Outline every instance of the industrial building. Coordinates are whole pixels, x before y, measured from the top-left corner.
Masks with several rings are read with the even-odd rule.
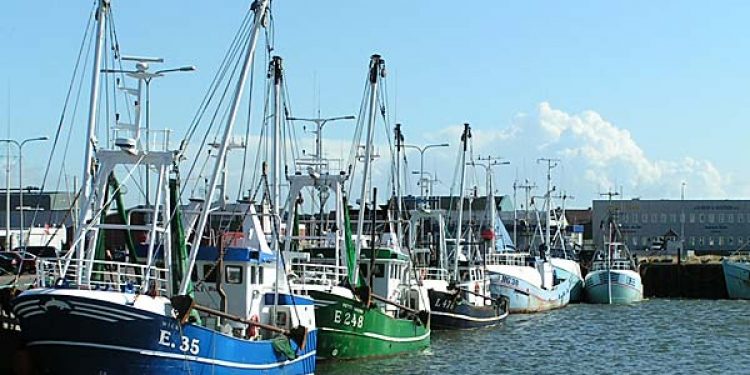
[[[594,200],[593,205],[593,238],[598,247],[602,245],[606,229],[605,220],[610,213],[615,213],[628,246],[635,253],[653,252],[670,244],[683,251],[698,254],[724,254],[741,249],[750,249],[750,201],[746,200],[634,200]]]

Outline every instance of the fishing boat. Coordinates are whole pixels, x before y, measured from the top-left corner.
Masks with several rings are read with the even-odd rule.
[[[134,125],[117,123],[115,147],[93,147],[95,130],[101,55],[110,6],[109,0],[100,0],[96,9],[97,35],[89,123],[79,222],[85,224],[77,228],[71,249],[63,258],[40,262],[38,268],[39,287],[25,292],[12,301],[14,313],[18,317],[27,346],[40,373],[81,373],[134,374],[139,373],[192,374],[306,374],[315,372],[316,331],[313,300],[292,294],[283,275],[281,254],[269,247],[252,203],[245,203],[248,214],[242,226],[243,238],[207,246],[203,241],[213,204],[245,82],[251,66],[260,29],[266,22],[269,0],[256,1],[249,10],[235,55],[241,68],[237,77],[234,95],[228,97],[228,116],[204,200],[194,220],[182,220],[178,167],[185,150],[170,150],[168,140],[156,148],[148,130],[142,135],[138,115]],[[146,218],[145,224],[114,224],[103,220],[113,201],[121,204],[122,184],[128,183],[136,171],[156,177],[151,204],[139,208]],[[104,235],[113,230],[143,234],[148,255],[141,261],[111,261],[104,258]],[[121,169],[128,172],[120,183],[115,176]],[[135,92],[137,107],[142,95],[141,84]],[[147,65],[141,61],[138,70],[144,72]]]
[[[485,276],[481,265],[465,263],[459,265],[459,278],[461,282],[457,285],[451,281],[447,258],[447,244],[445,240],[444,217],[442,210],[431,210],[423,207],[410,212],[409,241],[419,279],[428,292],[431,316],[431,328],[438,330],[477,328],[496,325],[508,316],[507,301],[488,298],[489,280]],[[436,233],[426,232],[428,236],[420,236],[424,227],[437,229]]]
[[[586,300],[591,303],[610,304],[627,304],[643,300],[643,287],[637,265],[628,249],[616,220],[616,212],[611,212],[607,221],[608,229],[603,247],[595,252],[590,269],[585,278],[585,290]]]
[[[432,318],[431,323],[434,329],[448,330],[486,327],[496,325],[508,316],[506,299],[490,297],[489,280],[486,276],[477,242],[474,237],[471,225],[464,227],[465,180],[467,160],[466,155],[471,137],[470,124],[465,124],[461,139],[461,156],[457,162],[460,173],[459,188],[461,192],[457,208],[458,214],[456,234],[449,245],[446,235],[445,224],[442,212],[421,208],[411,212],[410,225],[411,250],[416,254],[434,254],[435,262],[430,262],[433,256],[416,256],[419,261],[417,270],[422,275],[421,280],[428,290]],[[429,238],[421,238],[418,244],[417,237],[424,237],[426,232]],[[452,258],[447,254],[451,246]],[[452,266],[448,264],[449,259],[453,259]],[[433,247],[425,249],[424,244]],[[432,230],[424,231],[425,227]]]
[[[750,259],[725,259],[721,261],[727,290],[727,294],[730,299],[750,299]]]
[[[551,263],[554,268],[556,277],[562,279],[570,280],[570,302],[579,302],[583,301],[584,280],[582,275],[581,268],[578,258],[577,253],[573,251],[574,246],[566,235],[567,220],[565,216],[565,202],[568,196],[564,194],[558,197],[562,199],[562,208],[558,215],[555,209],[555,234],[552,240],[553,246],[551,250]]]
[[[545,237],[544,243],[539,246],[537,254],[529,252],[518,252],[488,253],[486,262],[487,271],[491,278],[491,291],[493,297],[505,296],[509,301],[509,306],[510,313],[531,313],[551,310],[564,307],[569,303],[574,278],[559,278],[551,260],[551,246],[550,209],[545,209],[547,215]],[[547,192],[545,196],[545,207],[550,207],[549,203],[551,196],[551,169],[556,165],[553,159],[539,159],[548,162],[547,183]]]
[[[350,359],[379,356],[385,356],[424,349],[430,345],[430,318],[426,292],[422,287],[414,283],[411,273],[411,260],[402,250],[389,223],[388,219],[380,220],[381,228],[379,239],[376,229],[378,225],[377,216],[376,189],[372,192],[373,202],[367,207],[371,168],[374,152],[373,142],[375,122],[378,111],[377,103],[379,82],[385,75],[385,61],[378,55],[372,55],[368,72],[368,95],[366,135],[364,146],[362,175],[356,235],[356,241],[353,235],[347,205],[343,205],[344,258],[347,269],[346,280],[342,287],[325,290],[318,288],[309,288],[308,293],[315,301],[315,316],[319,332],[317,354],[320,359]],[[369,236],[365,235],[366,212],[371,215]],[[359,139],[353,147],[359,149]]]

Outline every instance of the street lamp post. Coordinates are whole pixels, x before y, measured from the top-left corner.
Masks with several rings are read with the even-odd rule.
[[[150,149],[150,83],[152,79],[164,76],[166,73],[177,72],[191,72],[196,70],[195,66],[185,66],[176,68],[164,69],[153,72],[149,72],[149,63],[163,63],[163,58],[123,56],[121,60],[128,61],[136,61],[136,70],[102,69],[101,73],[123,73],[138,80],[138,86],[137,93],[139,106],[141,101],[141,89],[143,84],[145,84],[145,133],[146,137],[145,142],[145,150],[147,153]],[[146,205],[150,207],[150,184],[149,173],[146,173],[145,178],[146,182],[145,187]],[[135,133],[139,135],[140,131],[137,119]]]
[[[41,137],[29,138],[19,142],[12,139],[0,139],[0,142],[17,145],[19,152],[19,214],[20,220],[19,229],[20,237],[19,246],[23,249],[25,245],[24,234],[24,219],[23,186],[23,176],[22,153],[23,147],[26,143],[36,141],[44,141],[48,140],[48,137],[45,136]],[[10,224],[9,215],[6,215],[6,250],[9,250],[10,244],[9,238],[10,234]],[[6,186],[6,192],[9,193],[10,185]],[[9,206],[9,199],[6,197],[6,204]],[[9,184],[10,178],[7,178],[5,183]],[[5,207],[9,213],[10,207]]]
[[[420,154],[420,181],[424,180],[424,155],[427,150],[431,148],[442,147],[449,147],[449,143],[445,143],[441,144],[429,144],[421,147],[416,145],[405,145],[403,147],[416,149]],[[422,185],[420,188],[420,197],[424,199],[425,193],[424,186]]]

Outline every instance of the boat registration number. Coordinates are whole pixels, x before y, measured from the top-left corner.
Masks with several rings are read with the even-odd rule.
[[[350,326],[356,328],[362,328],[364,323],[364,315],[353,312],[346,312],[339,310],[334,310],[334,317],[333,321],[337,324],[342,324],[346,326]]]
[[[179,345],[172,341],[171,332],[166,330],[160,330],[160,333],[158,343],[160,345],[171,348],[177,348],[183,352],[188,352],[194,355],[198,354],[200,350],[200,340],[195,338],[191,339],[186,336],[180,336]]]
[[[519,284],[519,283],[518,279],[504,275],[502,275],[500,282],[503,284],[509,285],[517,287]]]

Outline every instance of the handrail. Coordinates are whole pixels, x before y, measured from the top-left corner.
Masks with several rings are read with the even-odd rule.
[[[292,272],[296,278],[289,279],[291,284],[308,285],[315,285],[332,286],[336,285],[347,276],[347,267],[330,264],[299,262],[292,261],[291,268]]]
[[[592,263],[591,271],[608,270],[634,270],[632,262],[628,260],[614,260],[610,261],[609,265],[604,261],[599,260]]]
[[[63,275],[63,271],[66,260],[60,259],[39,259],[37,265],[37,282],[40,287],[48,287],[53,285],[61,279],[68,285],[73,287],[120,291],[136,293],[156,292],[166,295],[168,283],[167,276],[167,269],[153,266],[149,267],[145,265],[125,262],[94,260],[85,259],[81,260],[73,259]],[[87,270],[91,267],[91,280],[85,285],[75,285],[78,268],[78,264],[82,264],[83,268]],[[148,290],[142,290],[141,285],[143,278],[148,274],[154,288],[147,287]]]
[[[530,255],[526,253],[512,253],[492,253],[486,254],[485,262],[489,265],[504,265],[525,266],[527,263],[527,257]]]

